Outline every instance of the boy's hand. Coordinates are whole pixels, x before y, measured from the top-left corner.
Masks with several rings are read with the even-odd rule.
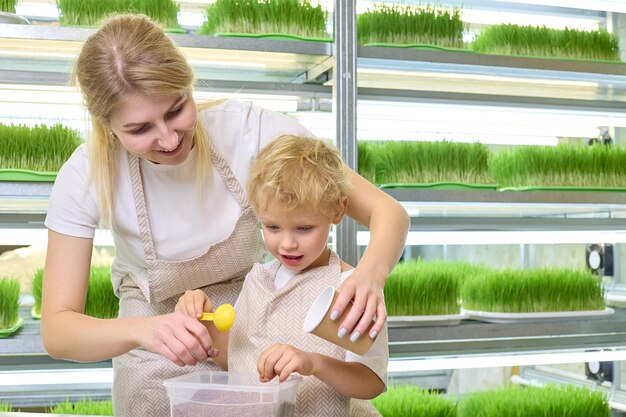
[[[259,373],[259,380],[262,382],[268,382],[278,375],[280,382],[284,382],[292,372],[297,372],[301,375],[306,376],[312,375],[314,371],[313,353],[302,351],[290,345],[282,344],[275,344],[261,353],[257,365],[257,369]]]
[[[189,316],[200,319],[203,313],[204,312],[212,312],[212,304],[208,296],[200,288],[195,290],[187,290],[179,299],[175,307],[175,312],[181,312]]]

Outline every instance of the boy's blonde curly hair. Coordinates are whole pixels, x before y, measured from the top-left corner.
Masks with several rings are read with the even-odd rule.
[[[283,135],[274,140],[259,153],[251,168],[247,189],[251,205],[256,212],[267,207],[270,203],[279,205],[287,209],[304,207],[311,210],[315,210],[332,218],[342,209],[342,201],[349,191],[350,183],[347,171],[338,149],[330,143],[320,139],[289,135]]]

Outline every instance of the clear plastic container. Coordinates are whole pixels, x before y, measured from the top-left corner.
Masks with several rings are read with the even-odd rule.
[[[285,382],[279,383],[278,378],[266,383],[260,383],[258,373],[242,373],[210,371],[192,373],[164,381],[170,400],[171,417],[293,417],[295,412],[296,396],[302,377],[293,375],[288,378]]]

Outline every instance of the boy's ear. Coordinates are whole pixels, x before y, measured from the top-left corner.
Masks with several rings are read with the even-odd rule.
[[[341,221],[346,213],[348,205],[348,199],[347,197],[343,197],[341,201],[340,207],[335,217],[332,222],[334,224],[338,225]]]

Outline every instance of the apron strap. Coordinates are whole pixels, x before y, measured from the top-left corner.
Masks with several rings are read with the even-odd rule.
[[[141,240],[145,255],[147,260],[155,260],[156,256],[147,209],[144,192],[139,163],[139,159],[136,155],[129,154],[129,161],[132,187]]]
[[[231,193],[242,210],[242,211],[249,206],[249,204],[246,193],[244,189],[235,176],[227,162],[221,155],[217,149],[213,141],[209,139],[211,157],[214,165]]]

